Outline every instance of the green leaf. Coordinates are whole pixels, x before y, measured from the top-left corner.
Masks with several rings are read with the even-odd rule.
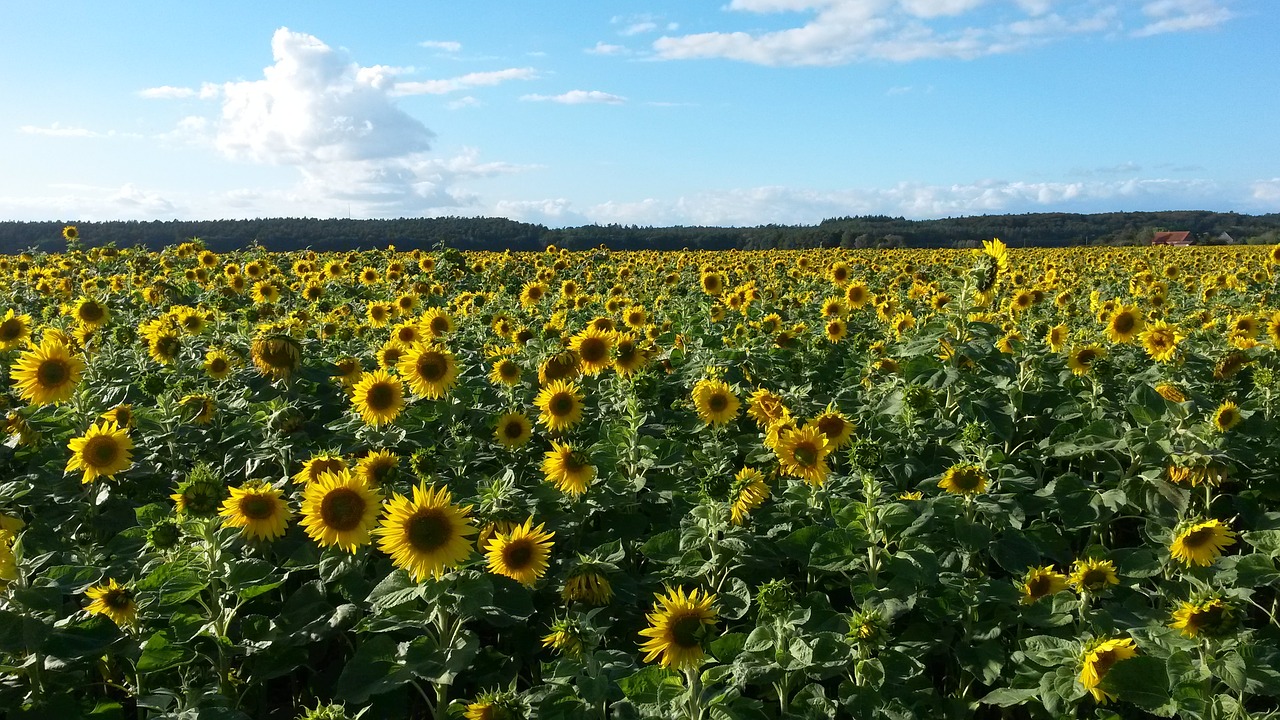
[[[668,705],[685,691],[679,675],[672,671],[657,665],[647,667],[631,675],[618,680],[619,686],[626,698],[639,705]]]
[[[722,663],[731,663],[743,650],[748,636],[744,633],[736,632],[723,635],[710,643],[709,647],[713,656]]]
[[[155,592],[160,606],[181,604],[200,594],[208,585],[208,579],[199,573],[175,562],[171,562],[160,566],[137,583],[138,592]]]
[[[1257,550],[1274,558],[1280,556],[1280,530],[1261,530],[1242,533],[1245,541]]]
[[[1248,681],[1245,662],[1237,651],[1229,651],[1218,658],[1215,658],[1211,665],[1214,675],[1223,681],[1229,688],[1238,693],[1243,692],[1247,685]]]
[[[418,599],[425,595],[425,587],[412,581],[406,572],[400,570],[396,570],[387,575],[370,593],[366,599],[375,614],[380,614],[398,605]]]
[[[996,705],[1002,707],[1009,707],[1023,704],[1028,700],[1039,695],[1040,689],[1024,689],[1002,688],[990,692],[978,701],[982,703]]]
[[[137,670],[141,673],[148,673],[168,669],[189,662],[195,658],[194,653],[185,646],[172,643],[167,631],[161,630],[151,635],[143,644],[143,651],[137,663]]]
[[[345,665],[338,679],[335,691],[337,696],[357,705],[365,703],[371,696],[389,691],[411,680],[411,673],[396,660],[397,644],[386,634],[376,634],[365,638],[354,655]]]
[[[1164,659],[1142,655],[1117,662],[1108,671],[1102,680],[1101,688],[1123,700],[1149,710],[1155,710],[1170,702],[1169,677]]]

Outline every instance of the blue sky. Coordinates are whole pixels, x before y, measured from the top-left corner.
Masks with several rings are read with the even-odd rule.
[[[1274,0],[754,0],[578,3],[483,0],[386,4],[310,1],[189,3],[50,1],[7,5],[0,15],[0,119],[0,220],[201,219],[292,216],[323,217],[500,216],[557,226],[589,224],[698,225],[809,224],[840,215],[883,214],[919,218],[1012,212],[1198,209],[1255,213],[1280,211],[1280,54],[1280,5]]]

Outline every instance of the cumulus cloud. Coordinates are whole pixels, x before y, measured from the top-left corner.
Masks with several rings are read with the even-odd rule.
[[[220,89],[215,83],[203,83],[199,89],[194,88],[166,85],[148,88],[138,91],[139,96],[146,99],[186,99],[190,98],[211,99],[218,96]]]
[[[565,227],[587,225],[593,222],[585,216],[571,209],[572,202],[566,198],[525,201],[499,201],[492,208],[493,215],[523,222],[540,224],[552,227]]]
[[[1268,207],[1273,211],[1280,211],[1280,178],[1267,179],[1254,182],[1251,187],[1251,198]]]
[[[626,98],[621,96],[601,91],[572,90],[558,95],[529,94],[523,96],[519,99],[526,101],[551,102],[574,105],[581,104],[621,104],[626,102]]]
[[[903,62],[933,58],[968,59],[1018,51],[1074,35],[1113,33],[1127,26],[1143,25],[1136,35],[1195,30],[1215,26],[1233,17],[1217,0],[1151,0],[1136,10],[1133,6],[1110,3],[1058,3],[1054,0],[732,0],[725,9],[732,12],[757,14],[782,13],[806,15],[808,20],[782,29],[750,31],[716,31],[662,36],[652,43],[656,58],[668,60],[722,58],[769,66],[839,65],[868,60]]]
[[[512,80],[530,80],[538,78],[538,72],[533,68],[526,67],[522,68],[510,68],[494,71],[475,72],[452,78],[421,81],[409,81],[396,83],[392,94],[397,95],[445,94],[469,88],[495,85]]]

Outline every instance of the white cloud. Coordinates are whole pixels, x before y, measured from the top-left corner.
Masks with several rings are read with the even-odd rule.
[[[465,96],[446,103],[446,108],[452,110],[456,110],[468,107],[474,107],[479,106],[483,103],[473,96]]]
[[[419,43],[419,46],[430,49],[434,49],[449,53],[457,53],[461,51],[462,47],[461,43],[456,41],[424,41]]]
[[[1204,29],[1220,25],[1233,17],[1233,13],[1220,5],[1219,0],[1154,0],[1143,4],[1142,12],[1152,21],[1132,33],[1136,37],[1145,37],[1160,34]]]
[[[561,94],[552,96],[537,94],[524,95],[520,99],[526,101],[544,101],[565,104],[621,104],[626,102],[626,97],[600,91],[572,90]]]
[[[493,215],[523,222],[540,224],[552,227],[565,227],[591,224],[591,220],[571,209],[571,202],[565,198],[526,201],[500,201],[493,206],[492,211]]]
[[[616,55],[625,54],[629,52],[626,47],[619,45],[606,43],[602,41],[598,41],[594,47],[585,49],[584,52],[589,54],[604,55]]]
[[[534,68],[524,68],[510,68],[494,71],[473,72],[454,78],[419,81],[408,81],[395,84],[392,94],[399,96],[429,94],[445,94],[469,88],[495,85],[512,80],[531,80],[540,77]]]
[[[76,184],[60,185],[49,189],[62,192],[55,194],[0,197],[0,214],[12,219],[25,220],[47,220],[51,218],[91,221],[126,219],[176,219],[183,214],[183,208],[158,192],[141,189],[130,182],[120,186],[107,187]]]
[[[172,86],[166,85],[148,88],[138,91],[139,96],[146,99],[186,99],[190,98],[211,99],[217,97],[221,90],[218,85],[211,83],[204,83],[197,89],[188,87]]]
[[[1260,180],[1253,183],[1251,187],[1251,198],[1271,208],[1272,211],[1280,211],[1280,178],[1274,178],[1267,180]]]
[[[53,137],[71,137],[84,138],[101,137],[100,133],[81,127],[65,126],[58,122],[53,122],[49,127],[43,127],[28,125],[19,126],[18,131],[23,134]]]
[[[1219,5],[1223,0],[1153,0],[1140,7],[1112,2],[1083,2],[1064,4],[1051,0],[733,0],[724,9],[747,14],[786,13],[808,16],[781,29],[751,31],[718,31],[662,36],[652,43],[657,58],[666,60],[721,58],[769,66],[838,65],[868,60],[909,61],[938,58],[967,59],[1019,51],[1074,35],[1113,33],[1127,25],[1144,24],[1138,35],[1199,29],[1223,23],[1233,15]]]
[[[654,31],[658,28],[657,22],[649,21],[644,21],[631,24],[619,31],[619,34],[625,36],[631,36]]]

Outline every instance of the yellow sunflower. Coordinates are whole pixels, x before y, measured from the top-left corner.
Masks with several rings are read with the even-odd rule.
[[[224,500],[219,513],[225,526],[242,528],[242,534],[252,539],[273,540],[284,535],[292,513],[283,497],[283,492],[262,481],[252,481],[239,488],[230,488],[230,497]]]
[[[566,603],[581,602],[598,606],[608,605],[613,596],[613,591],[611,583],[605,575],[589,565],[582,565],[574,569],[566,580],[560,596]]]
[[[1214,412],[1212,420],[1215,429],[1219,432],[1226,432],[1230,430],[1240,423],[1243,419],[1239,406],[1231,400],[1226,400]]]
[[[983,469],[972,463],[962,463],[951,466],[943,475],[937,486],[949,493],[963,495],[974,495],[983,492],[986,488],[989,478],[987,474]]]
[[[366,424],[376,427],[393,422],[404,408],[403,391],[403,384],[399,378],[383,369],[379,369],[372,372],[365,372],[353,388],[353,405]]]
[[[1177,385],[1165,382],[1157,384],[1155,387],[1156,392],[1169,402],[1179,403],[1187,401],[1186,395]]]
[[[510,358],[502,358],[495,361],[492,365],[488,378],[493,385],[504,385],[509,387],[513,387],[519,383],[522,372],[520,365]]]
[[[217,349],[211,349],[206,354],[203,366],[204,371],[213,379],[221,381],[230,375],[234,367],[233,359],[224,351]]]
[[[1107,322],[1107,334],[1112,343],[1120,344],[1131,342],[1144,328],[1144,319],[1142,313],[1135,306],[1119,306]]]
[[[1116,585],[1119,581],[1114,563],[1109,560],[1084,559],[1075,561],[1069,580],[1070,584],[1078,592],[1098,592],[1110,585]]]
[[[1157,362],[1170,362],[1174,359],[1178,344],[1184,337],[1175,326],[1161,320],[1147,326],[1141,335],[1142,344],[1148,355]]]
[[[416,346],[401,357],[398,364],[399,373],[408,381],[410,387],[415,394],[430,399],[441,399],[457,384],[458,368],[456,360],[452,353],[442,347],[424,344]]]
[[[1048,330],[1044,340],[1052,352],[1061,352],[1065,346],[1069,336],[1069,328],[1064,324],[1060,324],[1052,327]]]
[[[71,315],[84,327],[95,328],[105,325],[109,321],[110,312],[106,304],[95,298],[86,296],[79,299],[71,311]]]
[[[100,614],[106,616],[119,626],[129,626],[135,624],[137,620],[137,604],[134,593],[131,589],[121,585],[114,579],[109,579],[105,584],[100,584],[89,587],[85,592],[86,597],[92,601],[85,609],[91,614]]]
[[[752,468],[742,468],[736,475],[730,494],[732,499],[730,509],[730,520],[733,525],[743,525],[749,516],[751,511],[763,504],[770,494],[770,489],[764,478],[763,474]]]
[[[375,487],[384,485],[399,466],[399,457],[393,452],[384,449],[380,449],[369,453],[357,460],[354,473],[367,484]]]
[[[713,606],[716,596],[696,588],[687,594],[683,588],[667,588],[665,595],[657,593],[653,611],[646,616],[649,627],[639,632],[641,636],[648,639],[642,642],[640,650],[645,653],[644,662],[652,662],[656,659],[664,667],[673,669],[696,668],[704,658],[703,642],[715,625],[718,615]]]
[[[295,483],[306,483],[315,482],[323,474],[327,472],[337,473],[347,469],[348,463],[339,455],[327,452],[322,452],[313,456],[304,462],[302,469],[292,477]]]
[[[103,413],[100,417],[105,420],[115,423],[119,428],[129,428],[133,426],[135,415],[131,404],[121,404]]]
[[[131,452],[133,444],[126,431],[109,421],[104,421],[91,426],[84,435],[70,440],[68,446],[73,453],[66,466],[66,472],[83,470],[83,484],[91,483],[99,477],[111,478],[133,466]]]
[[[306,485],[301,502],[302,525],[310,537],[323,547],[336,546],[348,552],[354,552],[356,548],[370,542],[370,531],[375,525],[381,509],[379,493],[361,477],[344,471],[323,473],[317,480]]]
[[[519,412],[509,412],[498,417],[494,435],[496,440],[506,448],[511,449],[522,446],[531,438],[532,424],[524,414]]]
[[[851,442],[854,429],[853,423],[831,403],[823,412],[806,423],[806,426],[813,425],[827,438],[831,451],[845,447]]]
[[[824,483],[830,471],[826,459],[832,448],[828,439],[815,425],[807,425],[803,428],[787,430],[779,434],[775,452],[779,460],[780,470],[783,474],[802,479],[810,485],[819,486]]]
[[[418,582],[430,575],[438,577],[447,569],[456,568],[470,556],[472,549],[469,538],[478,532],[470,515],[471,506],[460,507],[454,504],[448,488],[429,488],[423,483],[414,488],[412,499],[396,493],[384,508],[384,515],[378,527],[371,532],[379,538],[378,546],[390,556],[394,565],[407,571],[414,581]]]
[[[1066,590],[1068,586],[1068,576],[1058,572],[1051,565],[1032,568],[1028,570],[1021,583],[1022,597],[1022,603],[1031,604],[1047,596]]]
[[[540,410],[539,422],[554,432],[566,430],[578,424],[582,420],[583,397],[574,383],[561,380],[556,380],[540,390],[535,399],[535,404]]]
[[[562,492],[577,497],[585,493],[595,476],[596,469],[585,454],[575,449],[573,445],[552,440],[552,449],[546,452],[542,467],[545,479]]]
[[[598,374],[612,364],[613,360],[612,354],[614,342],[613,333],[602,331],[594,327],[589,327],[571,338],[569,348],[577,354],[581,371],[585,374],[590,376]]]
[[[419,323],[425,332],[438,339],[446,336],[455,330],[456,324],[448,311],[442,308],[429,308],[423,315]]]
[[[257,336],[251,345],[250,352],[253,363],[262,375],[277,379],[287,379],[301,366],[301,347],[297,340],[283,333]]]
[[[40,345],[31,347],[22,353],[11,369],[11,378],[17,384],[19,395],[25,400],[37,406],[62,403],[69,400],[80,380],[84,367],[83,361],[62,341],[47,333]]]
[[[760,388],[753,392],[748,399],[748,406],[747,415],[756,421],[761,428],[766,428],[790,416],[790,412],[786,407],[782,398],[768,389]]]
[[[1106,357],[1106,352],[1101,346],[1094,344],[1087,344],[1073,349],[1069,355],[1067,364],[1072,373],[1078,376],[1087,375],[1098,361]]]
[[[1186,637],[1195,638],[1201,635],[1212,635],[1227,631],[1234,625],[1234,611],[1221,597],[1214,597],[1199,603],[1184,602],[1172,614],[1172,621],[1169,626],[1182,632]]]
[[[1107,673],[1115,663],[1135,657],[1137,652],[1132,638],[1096,640],[1088,645],[1081,657],[1081,669],[1078,680],[1091,694],[1097,702],[1102,703],[1116,699],[1112,695],[1101,690],[1100,685]]]
[[[1236,543],[1236,533],[1218,519],[1212,519],[1184,526],[1176,535],[1170,546],[1170,552],[1173,557],[1186,565],[1209,566],[1222,554],[1224,549]]]
[[[509,577],[527,586],[531,586],[546,573],[549,566],[550,551],[554,544],[552,540],[555,533],[544,531],[544,523],[534,528],[531,517],[522,525],[517,525],[506,533],[497,533],[487,546],[486,557],[488,568],[491,572]]]
[[[16,315],[13,310],[8,309],[4,318],[0,322],[0,350],[9,350],[20,346],[30,337],[32,322],[31,316],[26,314]]]
[[[728,385],[721,380],[704,378],[698,381],[692,392],[693,401],[698,415],[706,424],[719,426],[726,424],[735,418],[740,408],[740,402]]]

